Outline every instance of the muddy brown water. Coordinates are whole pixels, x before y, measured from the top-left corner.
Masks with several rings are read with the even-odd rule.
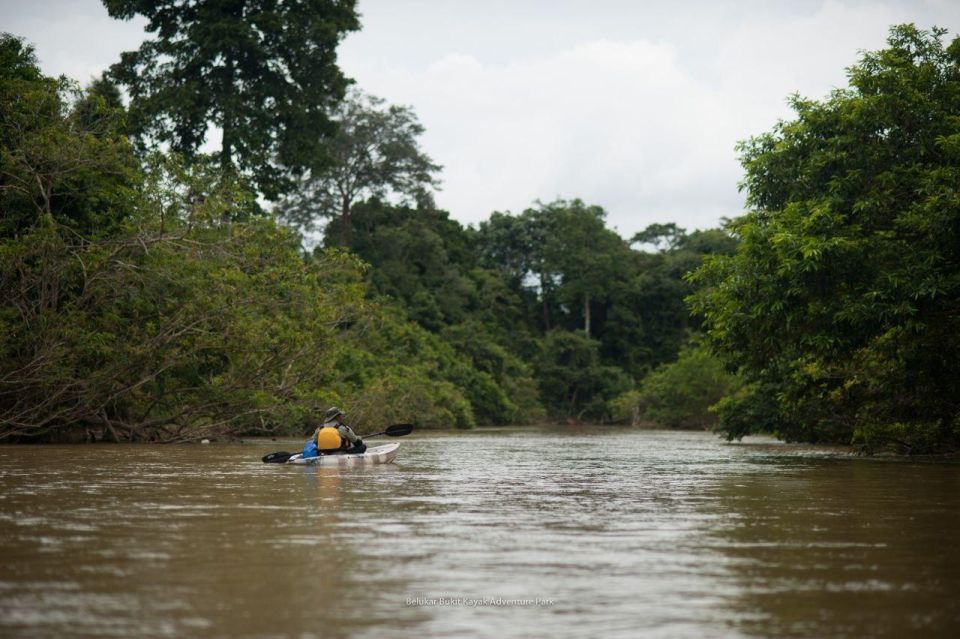
[[[730,445],[706,433],[549,429],[418,435],[405,438],[395,465],[349,469],[263,465],[259,456],[276,449],[296,449],[294,442],[164,446],[0,446],[0,637],[571,637],[960,637],[960,465],[853,458],[835,450],[788,446],[761,439]]]

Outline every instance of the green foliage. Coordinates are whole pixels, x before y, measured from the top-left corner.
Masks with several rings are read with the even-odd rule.
[[[297,250],[298,239],[268,220],[222,226],[186,225],[182,219],[166,221],[168,230],[161,234],[157,220],[99,242],[76,242],[71,234],[47,217],[42,225],[20,238],[3,243],[0,264],[4,276],[0,363],[8,384],[0,402],[1,436],[37,436],[54,429],[93,428],[119,438],[174,440],[248,429],[277,430],[322,407],[320,389],[329,384],[336,328],[362,302],[362,287],[327,286],[324,275],[332,267],[317,261],[306,267]],[[189,213],[191,221],[205,217],[204,212]]]
[[[418,138],[424,131],[412,109],[394,105],[386,106],[383,100],[354,90],[333,114],[337,132],[323,147],[324,156],[314,163],[297,188],[280,206],[282,216],[293,225],[310,230],[315,229],[319,219],[338,219],[339,246],[354,246],[351,240],[354,227],[351,217],[355,205],[362,200],[382,199],[391,194],[424,204],[432,204],[430,190],[438,185],[435,175],[440,169],[420,148]]]
[[[725,435],[728,441],[738,440],[749,434],[762,433],[780,436],[789,441],[797,441],[790,438],[790,431],[780,417],[777,404],[778,390],[773,384],[754,383],[744,384],[733,393],[722,399],[714,406],[719,419],[719,431]],[[807,436],[806,441],[830,441],[829,438],[823,438],[821,433],[821,438]],[[800,423],[794,421],[793,425],[803,427]]]
[[[223,131],[220,159],[224,171],[235,168],[252,179],[265,198],[275,199],[289,188],[289,174],[314,165],[322,155],[321,142],[336,131],[327,111],[344,95],[348,82],[336,64],[336,47],[346,33],[360,28],[352,0],[293,0],[282,2],[215,0],[103,0],[112,18],[127,19],[140,15],[148,20],[147,31],[156,35],[134,51],[123,53],[120,61],[111,68],[111,74],[130,94],[130,125],[144,143],[169,144],[172,149],[191,158],[205,141],[211,124]]]
[[[499,215],[478,231],[466,231],[443,212],[427,207],[415,208],[389,206],[377,200],[357,206],[351,218],[353,250],[372,266],[367,277],[377,292],[400,303],[408,315],[454,349],[459,360],[446,366],[447,376],[468,398],[477,422],[494,424],[528,422],[550,414],[555,417],[579,419],[606,419],[605,402],[629,383],[619,367],[602,361],[603,344],[568,330],[552,330],[541,344],[540,308],[545,304],[574,329],[587,318],[563,310],[568,304],[578,309],[585,300],[598,309],[619,308],[617,275],[641,263],[643,258],[631,251],[617,235],[604,227],[602,210],[579,202],[546,204],[519,217]],[[326,244],[332,244],[340,234],[337,221],[326,228]],[[681,292],[673,292],[673,305],[685,317]],[[496,243],[500,240],[513,242],[510,253]],[[602,334],[613,343],[616,338],[612,331]],[[539,293],[527,284],[542,282]],[[611,362],[623,361],[613,353]],[[683,284],[677,272],[673,281]],[[518,243],[518,235],[529,239]],[[510,265],[521,265],[512,273]]]
[[[695,342],[683,347],[676,362],[663,365],[644,378],[638,390],[631,391],[617,398],[611,405],[615,420],[635,424],[641,421],[650,421],[670,428],[708,428],[716,422],[716,415],[710,410],[715,403],[738,390],[737,378],[725,370],[721,361],[710,353],[706,347]]]
[[[4,82],[19,81],[31,83],[43,80],[39,67],[34,48],[26,43],[20,38],[8,33],[0,33],[0,75]]]
[[[619,368],[600,364],[599,343],[578,332],[552,330],[545,336],[541,353],[535,363],[535,368],[542,398],[551,416],[604,421],[608,419],[608,402],[625,391],[630,382]]]
[[[463,385],[466,390],[477,415],[483,423],[502,424],[530,423],[545,416],[545,411],[540,401],[537,385],[531,366],[500,344],[481,321],[475,319],[444,329],[442,336],[469,365],[464,370]]]
[[[453,384],[469,402],[473,416],[467,421],[485,424],[500,424],[532,421],[543,414],[530,367],[509,351],[500,340],[509,332],[515,337],[517,326],[509,321],[522,315],[491,273],[475,267],[468,233],[444,212],[428,207],[416,208],[393,206],[374,200],[359,205],[350,219],[354,241],[352,251],[369,264],[368,279],[381,304],[398,303],[404,316],[413,320],[431,334],[422,331],[417,343],[427,340],[444,361],[441,377]],[[338,220],[327,226],[325,243],[329,246],[337,242],[340,232]],[[408,359],[412,361],[424,355],[411,353]]]
[[[516,217],[495,212],[489,220],[480,224],[477,234],[477,246],[483,266],[499,270],[518,290],[529,289],[531,283],[540,299],[540,319],[543,331],[562,326],[570,330],[581,328],[590,336],[593,307],[610,299],[607,284],[621,277],[631,256],[627,245],[617,234],[604,226],[605,213],[600,207],[588,206],[579,200],[567,201],[559,200],[548,204],[538,203],[538,208],[528,209]]]
[[[359,418],[368,410],[370,424],[400,413],[424,425],[471,427],[476,419],[463,389],[488,379],[445,341],[407,320],[402,310],[371,302],[363,262],[338,250],[319,251],[305,260],[298,236],[262,215],[249,182],[205,156],[149,155],[140,166],[121,132],[123,119],[110,84],[97,83],[87,92],[39,74],[31,50],[13,37],[0,38],[0,53],[9,63],[0,74],[0,97],[3,101],[0,159],[4,213],[0,255],[0,438],[45,438],[76,430],[88,437],[172,441],[246,432],[300,433],[311,426],[329,403],[356,407]]]
[[[380,425],[394,423],[413,422],[424,428],[471,428],[475,423],[471,405],[455,385],[446,381],[436,381],[422,375],[419,370],[400,367],[387,371],[373,380],[351,404],[351,419],[356,418],[358,424]]]
[[[120,132],[122,113],[91,93],[84,93],[68,80],[42,77],[32,50],[13,36],[3,35],[0,39],[0,57],[5,61],[0,70],[0,211],[0,239],[27,233],[45,215],[85,237],[102,236],[111,232],[131,214],[134,190],[139,178],[137,164],[130,147]]]
[[[427,428],[522,423],[544,418],[608,421],[610,401],[658,364],[674,359],[692,323],[680,299],[693,289],[682,277],[706,255],[728,253],[734,240],[720,230],[686,233],[672,224],[653,225],[641,241],[666,242],[656,254],[636,251],[605,224],[605,211],[577,200],[540,203],[516,216],[496,213],[477,229],[466,229],[431,204],[438,168],[418,147],[422,128],[412,111],[356,92],[327,119],[347,84],[335,66],[334,47],[344,32],[356,28],[353,2],[269,3],[106,0],[112,16],[145,15],[155,36],[82,92],[74,83],[41,75],[31,48],[12,36],[0,36],[0,374],[0,438],[36,438],[73,430],[95,437],[168,441],[242,433],[298,433],[309,430],[328,403],[345,406],[358,426],[375,428],[387,421],[414,421]],[[297,234],[276,224],[258,204],[258,194],[279,197],[293,174],[308,168],[301,195],[283,200],[280,217],[305,227],[326,218],[325,247],[303,256]],[[216,157],[197,153],[211,124],[224,130],[223,148]],[[132,100],[126,112],[116,80],[128,90]],[[139,157],[126,139],[129,132],[140,142]]]
[[[373,425],[389,422],[413,422],[428,428],[469,428],[477,424],[474,410],[467,393],[461,382],[462,372],[466,365],[449,345],[404,317],[402,310],[389,304],[367,306],[367,314],[351,326],[348,344],[341,354],[336,365],[345,397],[344,403],[355,423]]]
[[[466,320],[476,287],[469,277],[470,262],[472,258],[463,228],[445,212],[429,208],[415,208],[387,205],[377,199],[357,206],[350,220],[353,240],[352,251],[373,266],[369,275],[371,284],[378,293],[401,301],[408,315],[427,329],[436,332],[444,326]],[[337,245],[342,234],[342,220],[336,220],[325,228],[325,246]]]
[[[906,24],[891,30],[886,50],[866,54],[849,71],[850,88],[835,91],[825,101],[792,100],[797,118],[741,145],[750,213],[730,225],[741,241],[735,257],[710,256],[692,280],[704,288],[691,299],[716,347],[745,374],[749,391],[721,405],[722,428],[735,437],[759,428],[771,429],[789,439],[862,443],[869,448],[894,445],[908,452],[960,449],[955,420],[960,411],[960,253],[960,199],[957,195],[960,178],[956,141],[960,134],[960,40],[943,47],[944,30],[923,31]],[[752,428],[742,417],[762,414]]]
[[[654,223],[645,228],[644,230],[636,233],[631,239],[631,243],[647,244],[651,244],[658,250],[663,251],[677,248],[682,242],[685,236],[685,229],[679,228],[675,223]]]
[[[694,290],[683,278],[688,271],[698,266],[704,254],[731,252],[736,241],[721,230],[697,231],[689,235],[672,224],[650,225],[648,242],[667,233],[673,239],[655,255],[632,250],[617,234],[605,227],[603,209],[576,201],[559,201],[529,209],[516,216],[496,212],[475,231],[475,243],[480,265],[500,274],[502,285],[513,292],[533,330],[543,334],[554,328],[585,331],[599,341],[602,364],[619,367],[637,380],[661,363],[674,360],[690,329],[695,328],[682,299]]]
[[[303,260],[297,235],[262,216],[235,221],[227,213],[243,209],[253,195],[200,164],[190,170],[166,158],[152,166],[134,218],[123,230],[97,242],[81,241],[47,215],[30,233],[0,243],[2,313],[0,317],[0,366],[7,386],[0,396],[0,437],[35,437],[76,428],[110,438],[170,441],[244,432],[300,433],[309,428],[329,403],[344,405],[361,424],[379,425],[386,419],[416,422],[425,427],[471,427],[476,421],[467,393],[484,390],[476,381],[487,379],[444,341],[407,320],[400,309],[369,302],[363,264],[348,253],[330,249]]]

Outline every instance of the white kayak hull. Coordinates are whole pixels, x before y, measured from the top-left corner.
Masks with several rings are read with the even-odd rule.
[[[291,464],[325,466],[358,466],[391,463],[396,456],[400,446],[400,442],[396,442],[378,446],[370,447],[362,454],[333,454],[307,458],[303,458],[301,454],[296,454],[285,463]]]

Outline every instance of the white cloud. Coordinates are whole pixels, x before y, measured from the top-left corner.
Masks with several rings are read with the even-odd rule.
[[[462,21],[441,18],[429,25],[437,37],[424,39],[411,32],[420,13],[389,31],[376,20],[383,6],[368,2],[370,30],[348,39],[342,58],[344,67],[365,89],[395,102],[413,105],[427,129],[423,146],[445,167],[438,202],[464,223],[485,219],[492,210],[521,210],[537,198],[579,197],[607,208],[610,223],[627,236],[654,221],[676,221],[689,228],[705,228],[742,211],[743,198],[736,188],[742,174],[734,149],[736,142],[770,129],[778,119],[791,117],[786,98],[794,91],[816,99],[846,82],[844,69],[855,62],[859,51],[883,47],[889,25],[912,20],[924,28],[936,23],[959,26],[960,7],[947,3],[829,1],[784,4],[723,5],[728,15],[717,14],[718,3],[687,8],[689,31],[661,6],[646,13],[635,4],[613,3],[623,18],[616,24],[600,9],[593,15],[580,10],[581,24],[571,21],[577,5],[561,2],[557,12],[519,16],[504,33],[488,31],[490,42],[477,41],[464,24],[490,29],[485,17],[460,4]],[[577,39],[597,31],[616,34],[618,38]],[[562,37],[555,37],[558,15],[563,18]],[[390,34],[404,33],[407,49]],[[489,11],[510,12],[498,4]],[[381,55],[394,46],[396,56]]]
[[[485,218],[493,208],[522,208],[538,198],[579,197],[608,207],[612,223],[628,234],[654,221],[684,215],[693,227],[715,224],[718,211],[738,207],[737,170],[722,113],[721,95],[695,80],[678,65],[675,48],[667,43],[598,41],[582,44],[553,55],[504,64],[485,64],[463,54],[448,55],[420,71],[386,72],[374,89],[396,101],[413,103],[428,129],[423,144],[444,166],[445,189],[437,199],[461,220],[473,222]],[[729,188],[714,201],[725,183]]]
[[[3,17],[3,24],[0,29],[24,38],[35,47],[38,58],[45,72],[52,75],[65,75],[85,84],[119,59],[120,52],[136,49],[144,38],[143,27],[147,22],[139,18],[121,22],[110,18],[101,2],[94,0],[45,0],[41,2],[25,2],[21,0],[0,0],[0,13]]]

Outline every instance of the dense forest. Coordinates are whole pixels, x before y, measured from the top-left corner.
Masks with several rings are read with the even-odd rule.
[[[953,451],[960,443],[960,255],[960,43],[943,46],[944,31],[895,26],[884,51],[865,54],[849,72],[850,85],[821,101],[793,98],[796,118],[740,145],[749,211],[719,228],[689,232],[666,220],[625,239],[606,225],[604,209],[577,199],[536,202],[520,212],[494,212],[478,225],[465,227],[434,204],[443,171],[419,146],[422,126],[413,110],[366,94],[343,76],[336,63],[336,45],[360,25],[351,2],[206,3],[207,11],[188,11],[185,4],[106,0],[111,16],[148,18],[150,38],[87,87],[42,74],[31,46],[9,33],[0,37],[0,433],[3,441],[122,440],[171,442],[247,434],[299,435],[312,427],[328,405],[341,405],[358,426],[407,421],[438,428],[548,421],[641,424],[716,429],[732,438],[763,431],[791,440],[849,443],[912,452]],[[209,128],[223,131],[219,150],[204,153]]]

